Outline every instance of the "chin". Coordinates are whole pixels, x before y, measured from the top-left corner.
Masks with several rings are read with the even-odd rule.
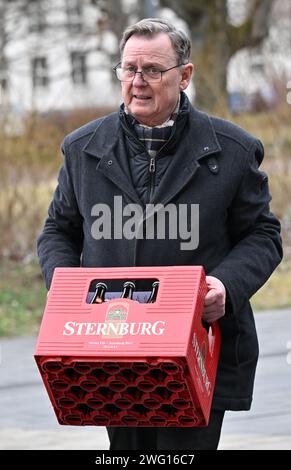
[[[134,106],[135,107],[130,107],[128,108],[129,112],[133,115],[138,119],[146,119],[153,115],[153,113],[147,112],[149,113],[145,112],[138,107]]]

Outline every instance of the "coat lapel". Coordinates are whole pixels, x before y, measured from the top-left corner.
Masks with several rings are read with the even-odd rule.
[[[191,108],[189,119],[189,127],[183,135],[183,142],[178,146],[175,154],[164,176],[161,181],[156,193],[154,202],[165,205],[171,201],[185,186],[193,177],[197,171],[200,165],[200,160],[212,154],[220,152],[221,148],[218,142],[215,131],[209,118],[206,114]]]
[[[85,153],[95,157],[98,159],[96,170],[99,171],[111,181],[136,204],[141,204],[141,202],[132,183],[129,166],[124,162],[128,159],[120,159],[120,152],[126,152],[120,128],[118,113],[113,113],[102,120],[90,139],[82,149]]]

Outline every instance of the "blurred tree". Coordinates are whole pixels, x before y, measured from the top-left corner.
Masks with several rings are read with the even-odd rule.
[[[240,7],[243,1],[232,0],[233,11],[231,17],[229,9],[230,0],[179,0],[160,0],[160,6],[169,8],[175,12],[177,16],[184,20],[188,26],[193,44],[193,60],[196,70],[195,79],[196,97],[195,101],[197,106],[208,109],[226,105],[227,101],[226,85],[227,73],[227,66],[230,59],[236,52],[243,48],[258,47],[268,35],[273,0],[245,0],[245,12],[240,19],[236,15],[236,7],[241,14]]]
[[[123,31],[128,24],[128,16],[129,16],[124,7],[122,0],[91,0],[92,5],[96,6],[101,14],[101,16],[98,21],[96,30],[99,37],[99,44],[100,50],[106,49],[106,43],[103,43],[103,36],[106,31],[110,31],[116,38],[117,43],[122,35]],[[106,52],[110,57],[112,63],[119,61],[119,53],[118,48],[116,42],[116,47],[114,51],[110,51],[106,50]]]
[[[6,5],[4,1],[0,1],[0,110],[4,109],[6,103],[7,87],[7,62],[5,53],[5,49],[7,42],[7,34],[5,28]]]

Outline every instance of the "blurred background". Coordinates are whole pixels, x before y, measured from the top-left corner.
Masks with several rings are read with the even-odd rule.
[[[67,133],[92,119],[116,110],[121,101],[120,85],[114,78],[112,68],[119,60],[118,44],[125,26],[145,17],[160,17],[169,19],[189,33],[193,46],[192,62],[196,65],[193,83],[187,92],[194,105],[204,111],[230,119],[261,139],[264,144],[266,153],[262,169],[268,172],[273,199],[271,208],[281,220],[285,258],[273,276],[252,300],[256,312],[266,309],[278,309],[291,307],[291,13],[291,0],[42,0],[0,0],[0,275],[1,279],[0,302],[0,337],[13,337],[37,334],[46,297],[46,293],[36,256],[36,238],[42,227],[55,186],[58,170],[62,162],[60,144]]]

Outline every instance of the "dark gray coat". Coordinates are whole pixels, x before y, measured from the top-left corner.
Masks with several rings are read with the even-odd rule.
[[[227,289],[227,304],[226,315],[219,321],[222,334],[222,346],[213,404],[217,409],[245,410],[250,408],[258,353],[258,345],[253,314],[248,300],[266,281],[280,261],[282,256],[279,222],[269,210],[270,197],[266,174],[257,169],[263,158],[263,148],[260,142],[245,131],[229,122],[209,116],[193,108],[184,97],[183,119],[187,118],[181,136],[177,127],[175,151],[171,153],[167,169],[155,191],[154,202],[165,204],[199,204],[199,245],[195,250],[180,250],[181,239],[150,240],[140,239],[96,239],[92,237],[91,229],[96,217],[90,213],[96,203],[105,203],[112,208],[114,196],[122,196],[124,204],[133,203],[141,204],[130,175],[128,162],[129,154],[140,153],[139,144],[133,135],[127,135],[120,123],[123,114],[115,113],[87,124],[66,137],[63,144],[64,163],[60,171],[58,184],[43,231],[38,240],[38,254],[48,289],[56,266],[102,266],[203,265],[207,274],[219,278]]]

